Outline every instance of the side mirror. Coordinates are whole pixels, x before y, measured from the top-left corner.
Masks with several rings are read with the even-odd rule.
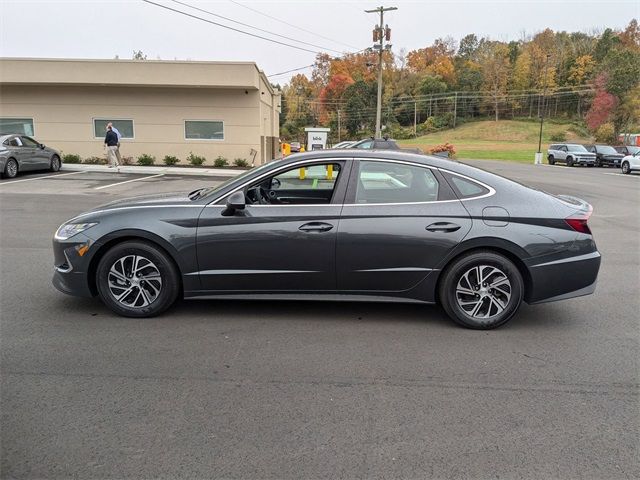
[[[227,198],[226,205],[226,209],[221,213],[225,216],[229,216],[234,214],[238,210],[244,210],[246,205],[245,196],[243,191],[239,191],[232,194]]]
[[[45,145],[41,143],[39,145],[40,149],[45,149]]]

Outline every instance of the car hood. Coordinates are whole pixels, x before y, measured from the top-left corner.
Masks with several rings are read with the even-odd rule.
[[[187,192],[174,192],[172,193],[145,195],[121,199],[104,204],[93,209],[90,211],[101,211],[121,208],[126,207],[159,206],[164,206],[193,204]]]

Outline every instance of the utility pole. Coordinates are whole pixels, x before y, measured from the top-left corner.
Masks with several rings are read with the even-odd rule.
[[[457,112],[457,91],[455,92],[454,101],[454,113],[453,122],[453,126],[454,130],[456,128]]]
[[[380,13],[380,24],[376,26],[373,32],[373,41],[378,43],[374,45],[373,49],[378,49],[378,82],[377,99],[376,122],[375,138],[381,138],[381,114],[382,92],[382,68],[383,50],[385,49],[390,50],[391,46],[388,42],[385,47],[384,43],[386,38],[387,43],[390,38],[391,31],[387,25],[383,29],[384,21],[384,12],[388,11],[397,10],[397,7],[385,7],[381,6],[372,10],[365,10],[366,13]]]
[[[414,101],[414,137],[418,138],[417,137],[417,103],[418,102]]]
[[[542,109],[540,109],[540,105],[539,103],[540,122],[539,137],[539,141],[538,150],[535,159],[535,164],[542,164],[542,158],[541,147],[543,126],[544,116],[544,103],[546,99],[547,79],[547,70],[549,59],[551,55],[547,53],[545,62],[543,82]]]
[[[337,111],[338,129],[338,143],[340,143],[341,139],[341,111],[339,108]]]

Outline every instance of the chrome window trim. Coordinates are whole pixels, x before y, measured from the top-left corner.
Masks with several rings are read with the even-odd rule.
[[[383,159],[373,158],[359,159],[356,160],[381,162],[402,164],[435,170],[455,175],[482,186],[489,192],[479,196],[462,199],[426,201],[422,202],[377,203],[359,204],[348,203],[340,204],[289,204],[267,205],[247,205],[247,207],[332,207],[338,206],[351,207],[377,206],[414,205],[438,203],[444,203],[475,200],[489,197],[495,194],[496,190],[492,187],[478,180],[456,172],[443,168],[416,162],[392,159]],[[234,193],[244,188],[249,184],[271,175],[276,175],[284,169],[309,162],[316,162],[320,164],[339,161],[335,159],[317,159],[315,160],[303,160],[283,166],[273,170],[242,184],[231,191],[209,203],[206,207],[224,207],[218,203]],[[346,160],[356,161],[355,157],[346,158]]]

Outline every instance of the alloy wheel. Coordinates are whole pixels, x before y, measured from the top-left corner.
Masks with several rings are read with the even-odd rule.
[[[6,166],[6,173],[9,178],[12,178],[16,176],[18,171],[18,166],[15,160],[9,160]]]
[[[110,268],[108,274],[108,283],[109,291],[116,301],[125,306],[131,308],[143,308],[153,303],[158,297],[162,289],[162,277],[158,268],[154,263],[145,257],[138,255],[127,255],[116,260]]]
[[[459,306],[467,315],[476,318],[491,318],[503,312],[507,307],[511,299],[512,289],[511,284],[506,274],[498,268],[488,265],[480,265],[467,270],[460,278],[456,287],[456,299]]]

